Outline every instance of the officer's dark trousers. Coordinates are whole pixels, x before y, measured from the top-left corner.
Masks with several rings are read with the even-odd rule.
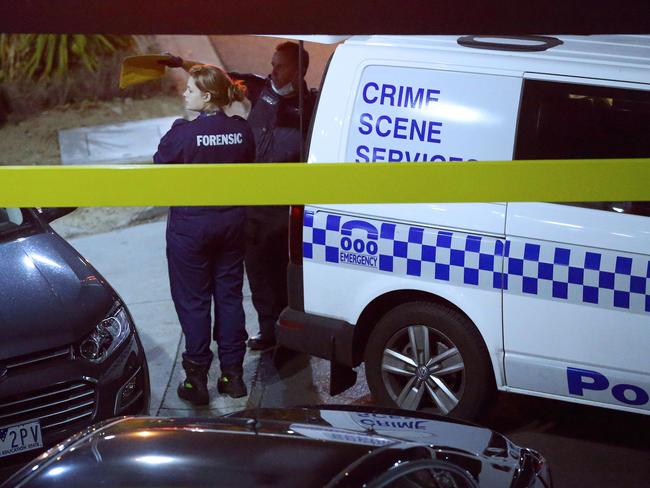
[[[260,333],[265,340],[272,341],[275,337],[274,327],[280,313],[287,304],[288,227],[289,209],[285,206],[268,206],[264,207],[247,207],[246,244],[245,267],[251,290],[253,304],[257,312],[260,328]]]
[[[211,336],[217,341],[221,369],[242,367],[247,336],[245,328],[245,319],[242,300],[245,211],[244,207],[236,207],[213,209],[189,209],[185,207],[170,208],[166,235],[168,265],[172,298],[184,333],[186,348],[182,358],[201,364],[210,364],[213,355],[210,350]],[[214,327],[211,323],[211,306],[213,298],[215,306]]]

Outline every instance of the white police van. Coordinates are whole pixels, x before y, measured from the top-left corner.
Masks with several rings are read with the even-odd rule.
[[[650,414],[650,202],[600,202],[587,204],[507,203],[347,205],[312,205],[292,208],[288,305],[276,326],[279,344],[331,360],[334,393],[349,386],[351,369],[363,363],[372,395],[382,403],[452,415],[473,416],[496,389]],[[527,38],[354,36],[336,48],[324,80],[312,130],[308,161],[314,163],[345,161],[448,161],[650,157],[650,36],[531,37]]]

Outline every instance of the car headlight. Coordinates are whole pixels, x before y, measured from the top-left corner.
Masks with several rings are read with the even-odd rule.
[[[124,306],[120,304],[118,308],[114,309],[111,313],[96,326],[87,337],[83,339],[79,345],[79,353],[81,357],[95,363],[101,363],[111,355],[126,339],[131,333],[131,327],[129,318]]]

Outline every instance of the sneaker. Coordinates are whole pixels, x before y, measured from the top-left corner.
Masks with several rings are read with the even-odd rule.
[[[183,360],[182,365],[186,374],[186,379],[179,384],[177,391],[178,396],[182,399],[187,401],[195,405],[207,405],[209,402],[209,395],[207,387],[209,364],[205,365],[198,364],[188,360]]]
[[[246,386],[243,380],[243,371],[223,370],[217,384],[218,392],[229,396],[232,398],[238,398],[246,396],[248,394]]]
[[[273,339],[269,340],[265,338],[260,334],[253,336],[246,342],[249,348],[254,351],[263,351],[271,348],[275,346],[277,342]]]

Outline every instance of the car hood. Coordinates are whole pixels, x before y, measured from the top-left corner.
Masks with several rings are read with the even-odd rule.
[[[424,459],[440,459],[457,466],[471,475],[482,486],[514,486],[512,481],[520,475],[521,461],[528,450],[520,448],[495,431],[466,423],[425,414],[370,407],[338,406],[315,406],[289,409],[253,409],[215,418],[154,418],[142,417],[115,419],[90,427],[39,457],[9,481],[7,486],[29,478],[39,486],[83,486],[99,479],[111,486],[214,486],[216,479],[223,486],[322,486],[339,478],[335,486],[361,486],[368,480],[402,462]]]
[[[108,312],[114,300],[114,292],[96,270],[64,240],[53,232],[46,232],[0,244],[0,361],[71,344],[87,334]]]

